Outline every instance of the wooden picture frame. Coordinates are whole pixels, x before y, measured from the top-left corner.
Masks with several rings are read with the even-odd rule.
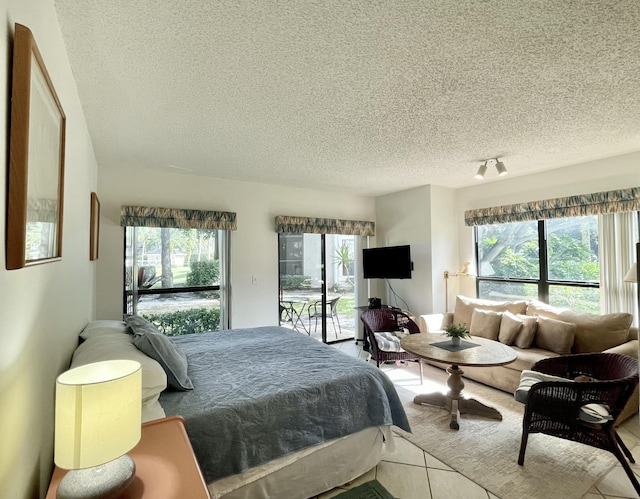
[[[100,203],[96,193],[92,191],[91,196],[90,219],[90,260],[93,261],[98,259],[99,253],[99,240],[100,218]]]
[[[6,268],[10,270],[58,260],[62,257],[62,239],[65,139],[66,118],[31,31],[23,25],[15,24],[13,58],[7,210]]]

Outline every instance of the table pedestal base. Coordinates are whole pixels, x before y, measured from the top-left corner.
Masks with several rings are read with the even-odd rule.
[[[414,399],[414,403],[434,406],[443,408],[450,411],[451,417],[449,428],[459,430],[459,414],[472,414],[498,420],[503,420],[500,412],[474,399],[468,399],[463,397],[462,392],[464,385],[462,377],[463,371],[456,364],[446,369],[449,374],[447,382],[449,389],[446,395],[439,392],[417,395]]]

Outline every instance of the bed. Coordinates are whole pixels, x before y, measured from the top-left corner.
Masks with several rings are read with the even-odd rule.
[[[145,393],[145,368],[143,364],[143,413],[145,419],[175,415],[185,417],[188,434],[212,497],[229,499],[265,497],[308,498],[354,479],[377,464],[385,447],[393,444],[392,425],[410,431],[406,416],[394,387],[386,375],[373,366],[299,333],[280,327],[260,327],[195,334],[172,338],[170,342],[184,359],[183,375],[194,388],[185,390],[163,389],[157,394]],[[99,360],[82,352],[74,356],[73,363]],[[135,352],[127,347],[127,355],[143,353],[133,345]],[[119,337],[134,338],[138,336],[126,332]]]

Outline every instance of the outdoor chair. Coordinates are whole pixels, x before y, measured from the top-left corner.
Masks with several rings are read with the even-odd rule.
[[[636,490],[640,495],[640,485],[627,460],[634,464],[634,459],[615,429],[616,420],[624,408],[638,384],[638,360],[629,356],[612,353],[590,353],[568,355],[540,360],[533,365],[531,376],[535,377],[535,373],[546,375],[548,380],[533,383],[525,381],[525,372],[519,390],[526,392],[525,411],[523,421],[523,429],[518,464],[523,465],[529,433],[541,433],[581,443],[613,453],[621,464]],[[516,398],[522,402],[522,395],[516,391]],[[552,377],[563,378],[558,380]]]
[[[419,326],[406,314],[398,310],[383,308],[379,309],[371,309],[364,311],[361,315],[365,333],[364,347],[376,362],[378,368],[382,362],[395,361],[398,366],[401,361],[414,361],[418,363],[420,374],[420,382],[423,383],[423,367],[420,357],[400,349],[400,338],[390,333],[407,330],[411,334],[420,333]]]
[[[326,315],[331,318],[336,338],[338,338],[338,332],[342,333],[337,312],[337,304],[340,298],[341,297],[336,297],[336,298],[326,301]],[[315,322],[314,327],[315,332],[317,329],[318,319],[322,319],[323,314],[321,301],[316,301],[308,306],[309,332],[311,329],[311,322],[313,318]],[[338,327],[336,329],[336,322]]]

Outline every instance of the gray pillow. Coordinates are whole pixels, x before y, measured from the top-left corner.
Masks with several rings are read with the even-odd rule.
[[[168,386],[177,390],[184,391],[193,389],[193,385],[187,373],[188,366],[186,355],[166,336],[159,332],[155,326],[143,318],[138,316],[131,316],[126,319],[127,326],[132,330],[134,336],[132,342],[140,351],[160,363],[166,373]]]
[[[159,330],[150,322],[146,319],[140,316],[133,315],[126,317],[125,322],[127,327],[133,335],[142,335],[148,332],[161,334]]]

